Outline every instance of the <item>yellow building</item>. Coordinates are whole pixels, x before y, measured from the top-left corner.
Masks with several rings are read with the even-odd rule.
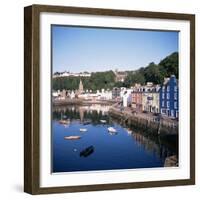
[[[143,92],[142,95],[142,110],[145,111],[155,113],[159,113],[160,108],[159,101],[159,92],[155,92],[149,91],[151,92]]]

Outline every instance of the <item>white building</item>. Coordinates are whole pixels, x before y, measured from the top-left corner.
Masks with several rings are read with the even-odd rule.
[[[53,97],[56,98],[60,95],[60,91],[59,90],[57,91],[53,91],[52,94]]]
[[[106,90],[102,89],[101,92],[97,91],[97,92],[100,96],[100,99],[103,100],[111,100],[112,98],[112,91],[108,90]]]
[[[132,97],[132,91],[134,90],[130,89],[125,89],[127,90],[123,90],[122,98],[123,102],[123,107],[129,107],[127,106],[131,105]]]
[[[72,99],[75,98],[75,93],[72,89],[71,93],[69,93],[69,97]]]
[[[73,73],[69,72],[65,71],[66,72],[54,73],[53,78],[62,77],[90,77],[91,75],[92,74],[87,72]]]

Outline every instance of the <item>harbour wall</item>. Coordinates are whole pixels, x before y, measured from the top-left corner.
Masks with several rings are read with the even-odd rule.
[[[86,105],[97,104],[106,105],[104,104],[108,105],[111,105],[116,103],[116,101],[110,100],[91,100],[75,99],[64,99],[66,100],[52,101],[54,106],[58,106],[73,105]]]
[[[170,122],[169,120],[161,119],[158,121],[156,121],[154,117],[143,117],[139,115],[124,111],[120,111],[119,109],[111,108],[109,111],[109,115],[112,117],[116,118],[124,122],[130,126],[132,126],[138,129],[145,130],[150,133],[152,133],[160,135],[177,135],[178,133],[178,123],[176,122]]]

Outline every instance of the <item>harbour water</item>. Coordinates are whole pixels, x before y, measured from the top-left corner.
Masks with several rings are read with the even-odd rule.
[[[77,106],[69,105],[71,106],[58,106],[53,108],[52,127],[52,172],[64,172],[87,171],[126,169],[148,168],[163,167],[166,158],[173,155],[177,156],[178,152],[178,146],[177,137],[158,136],[157,134],[149,134],[148,130],[144,131],[134,128],[130,124],[129,126],[122,121],[114,119],[108,114],[109,106],[103,105]],[[110,126],[116,131],[116,133],[107,131]],[[69,139],[72,136],[77,139]]]

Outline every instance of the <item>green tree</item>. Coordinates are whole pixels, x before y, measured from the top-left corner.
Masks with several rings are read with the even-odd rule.
[[[145,78],[143,74],[144,73],[142,73],[139,71],[135,72],[128,73],[128,75],[125,80],[124,83],[125,86],[128,87],[132,86],[136,83],[144,84],[145,82]]]
[[[162,60],[160,61],[159,66],[160,71],[164,76],[169,77],[171,75],[175,75],[177,79],[178,77],[178,52],[175,52],[173,53]]]
[[[156,64],[152,62],[153,63],[151,63],[145,68],[144,73],[145,78],[146,82],[152,82],[156,84],[158,84],[162,83],[164,77],[162,75],[159,69],[158,65],[156,65]]]

